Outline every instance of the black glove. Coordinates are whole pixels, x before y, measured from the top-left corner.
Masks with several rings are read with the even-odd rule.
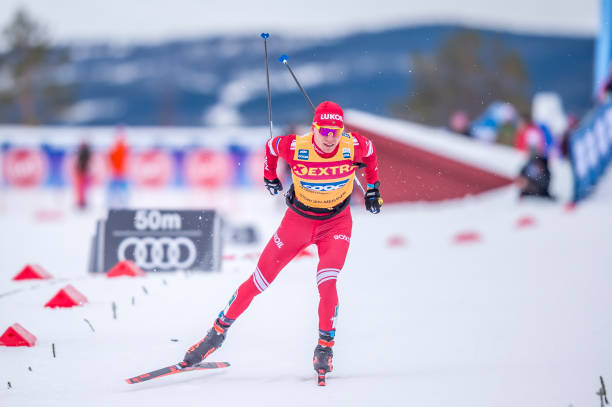
[[[277,178],[273,179],[274,180],[269,180],[264,177],[264,182],[265,186],[268,190],[271,195],[277,195],[279,191],[282,191],[283,189],[281,181]]]
[[[377,181],[375,184],[367,184],[368,188],[364,197],[366,209],[372,213],[376,214],[380,212],[380,209],[383,203],[379,190],[380,182]]]

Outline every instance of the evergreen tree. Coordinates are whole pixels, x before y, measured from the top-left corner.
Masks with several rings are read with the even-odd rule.
[[[68,51],[53,50],[48,42],[45,30],[24,10],[20,9],[16,11],[12,20],[2,31],[7,51],[0,55],[0,76],[5,78],[4,86],[0,87],[0,120],[25,124],[36,124],[54,119],[64,109],[70,105],[72,98],[72,89],[68,86],[60,84],[54,77],[60,68],[69,62]]]
[[[495,101],[504,101],[513,104],[518,111],[526,111],[529,105],[528,84],[528,74],[520,55],[497,39],[485,39],[475,30],[461,29],[453,35],[432,55],[421,53],[412,55],[413,89],[406,99],[392,105],[393,115],[413,121],[436,126],[446,125],[450,116],[457,110],[464,110],[472,120],[484,111],[489,104]]]

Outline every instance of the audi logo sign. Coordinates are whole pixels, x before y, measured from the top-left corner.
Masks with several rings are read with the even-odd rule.
[[[143,269],[157,269],[161,270],[190,269],[194,266],[197,253],[197,249],[193,241],[185,237],[162,237],[158,238],[150,237],[129,237],[122,240],[117,251],[117,256],[119,261],[127,260],[131,259]]]
[[[171,210],[142,209],[138,210],[110,210],[107,219],[99,221],[90,260],[90,270],[96,272],[106,272],[118,262],[124,260],[132,260],[141,268],[147,272],[184,270],[197,271],[211,271],[220,269],[222,248],[221,221],[217,213],[212,210]]]

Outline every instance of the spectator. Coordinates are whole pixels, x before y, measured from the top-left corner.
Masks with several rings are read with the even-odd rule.
[[[501,124],[497,132],[497,136],[496,140],[498,144],[509,146],[513,146],[515,141],[515,136],[517,132],[516,122],[512,121],[508,121]]]
[[[128,166],[127,162],[129,153],[129,149],[126,142],[125,137],[122,132],[119,132],[111,149],[109,152],[109,158],[111,174],[111,177],[109,185],[108,205],[113,208],[119,208],[127,206],[128,192],[128,187],[127,174]]]
[[[456,133],[461,134],[466,136],[470,136],[470,120],[466,112],[462,110],[456,110],[451,116],[449,120],[449,124],[450,130]]]
[[[80,209],[85,209],[87,205],[87,191],[89,184],[89,170],[91,158],[91,151],[89,146],[85,141],[80,144],[77,153],[75,167],[75,187],[77,206]]]
[[[600,104],[604,104],[611,100],[612,94],[612,66],[607,78],[602,85],[597,95],[597,100]]]
[[[533,149],[540,155],[546,155],[547,149],[546,136],[541,127],[531,120],[532,117],[528,116],[522,119],[515,139],[515,147],[520,150],[525,151],[529,151]]]
[[[540,154],[532,147],[529,159],[522,168],[516,182],[521,190],[520,195],[521,198],[527,196],[549,198],[547,199],[554,199],[549,192],[549,188],[551,180],[551,174],[548,165],[548,160],[545,156]]]

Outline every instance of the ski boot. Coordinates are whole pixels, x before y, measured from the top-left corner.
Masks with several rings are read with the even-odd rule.
[[[333,352],[332,348],[334,344],[333,336],[326,333],[320,333],[320,337],[317,345],[314,350],[313,363],[314,368],[318,376],[318,386],[325,386],[325,375],[333,370],[332,360],[333,358]]]
[[[229,327],[217,318],[212,327],[201,341],[189,348],[184,357],[184,361],[179,364],[183,367],[191,366],[201,362],[213,352],[217,349],[220,348],[226,336],[226,332]]]

